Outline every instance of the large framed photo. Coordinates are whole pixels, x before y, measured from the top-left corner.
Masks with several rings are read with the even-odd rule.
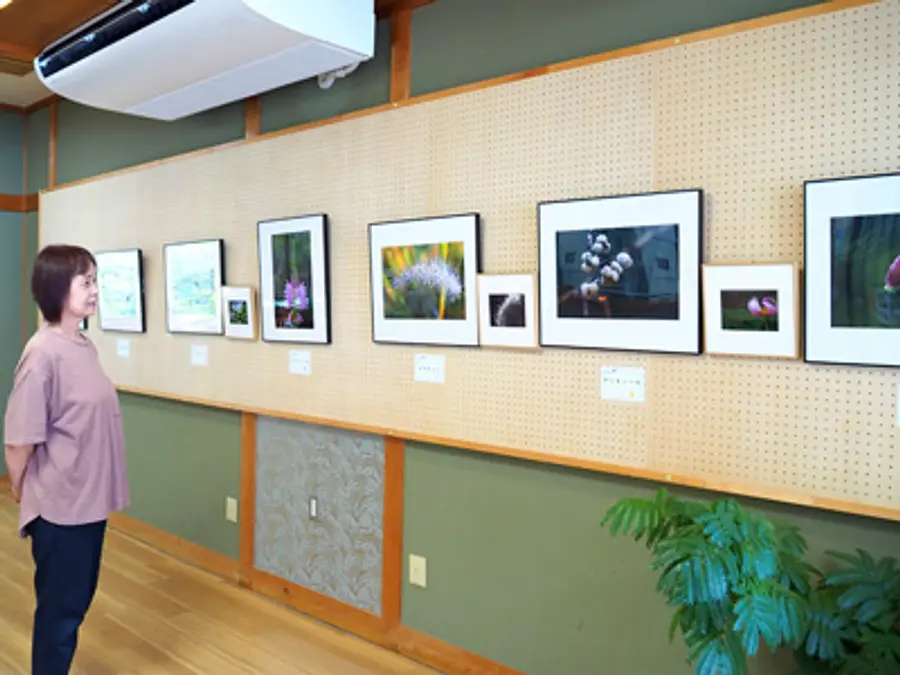
[[[900,221],[900,174],[892,174],[815,180],[805,182],[805,360],[809,362],[880,366],[900,366]]]
[[[701,350],[701,320],[700,273],[703,225],[703,193],[699,189],[666,192],[542,202],[538,205],[540,342],[543,346],[696,354]]]
[[[329,256],[327,218],[324,213],[262,221],[258,223],[258,247],[260,278],[260,310],[263,341],[272,341],[327,344],[331,342],[331,330]]]
[[[799,271],[794,264],[758,264],[728,265],[708,264],[703,266],[703,295],[704,301],[705,351],[710,354],[795,359],[799,358]]]
[[[477,346],[479,337],[478,330],[477,277],[481,270],[479,213],[471,213],[428,218],[372,223],[369,227],[373,338],[374,342],[467,346]]]
[[[517,349],[538,349],[537,318],[537,283],[535,274],[483,274],[478,276],[479,328],[480,346]]]
[[[128,250],[102,251],[94,254],[97,264],[98,301],[99,327],[106,331],[112,331],[142,333],[146,331],[144,282],[143,275],[143,258],[141,249],[126,249]]]
[[[167,330],[172,333],[223,334],[223,308],[222,287],[225,281],[224,242],[221,238],[197,241],[170,243],[163,246],[166,291],[166,316]]]

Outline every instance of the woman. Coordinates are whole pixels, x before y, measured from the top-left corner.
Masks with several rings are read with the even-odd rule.
[[[64,675],[69,672],[81,625],[95,594],[108,515],[129,505],[121,415],[116,390],[102,370],[94,344],[78,330],[81,320],[93,314],[97,305],[96,263],[90,251],[75,246],[53,245],[42,249],[35,260],[31,290],[45,322],[27,343],[17,365],[5,417],[5,455],[14,498],[20,505],[20,537],[30,537],[35,567],[34,583],[36,598],[32,646],[32,675]]]

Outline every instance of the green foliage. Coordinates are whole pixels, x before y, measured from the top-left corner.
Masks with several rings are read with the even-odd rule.
[[[741,507],[734,499],[722,499],[706,502],[682,500],[661,489],[654,499],[623,499],[609,509],[603,520],[613,536],[622,534],[644,543],[652,555],[651,569],[659,573],[657,589],[675,609],[669,629],[670,642],[680,632],[696,675],[748,675],[748,656],[755,656],[763,643],[771,649],[792,648],[798,668],[793,675],[900,675],[900,570],[894,558],[875,559],[862,549],[851,555],[832,551],[828,554],[841,565],[825,574],[803,561],[808,546],[797,528],[772,521],[763,514]]]
[[[877,561],[867,552],[858,549],[856,555],[833,552],[828,554],[843,565],[821,577],[810,596],[811,627],[802,649],[797,649],[797,659],[800,666],[795,675],[895,675],[900,673],[900,575],[895,558],[884,558]]]
[[[783,646],[800,649],[806,641],[811,614],[809,606],[810,576],[817,571],[802,560],[808,546],[796,527],[775,523],[760,513],[745,509],[732,499],[703,502],[681,500],[661,489],[654,500],[623,499],[612,507],[602,520],[613,535],[622,534],[644,542],[652,556],[651,568],[660,574],[656,587],[675,610],[670,628],[670,641],[679,630],[688,649],[688,662],[694,665],[695,675],[746,675],[748,671],[747,655],[755,656],[763,643],[773,650]]]

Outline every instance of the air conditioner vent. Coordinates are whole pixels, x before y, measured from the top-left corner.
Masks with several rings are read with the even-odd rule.
[[[133,34],[191,4],[197,0],[142,0],[138,2],[130,2],[114,10],[95,23],[89,23],[41,55],[38,65],[41,75],[48,77]]]

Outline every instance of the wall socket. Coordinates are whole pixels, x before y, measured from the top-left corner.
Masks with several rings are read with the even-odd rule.
[[[232,497],[226,497],[226,520],[234,523],[238,523],[238,504],[236,499]]]
[[[421,588],[427,588],[427,563],[426,558],[416,555],[409,555],[409,580],[410,584]]]
[[[314,496],[310,496],[308,508],[309,518],[316,521],[320,520],[320,515],[319,502],[318,497]]]

